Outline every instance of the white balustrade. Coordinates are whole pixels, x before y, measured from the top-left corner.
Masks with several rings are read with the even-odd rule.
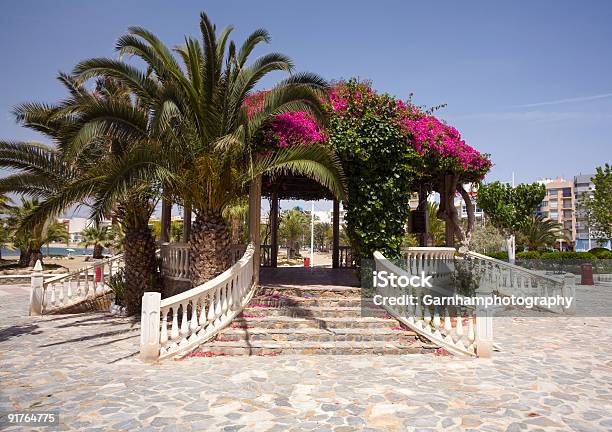
[[[575,275],[569,274],[562,277],[555,277],[544,274],[470,251],[466,253],[464,258],[473,262],[481,278],[480,284],[482,293],[495,293],[505,296],[521,296],[544,297],[559,296],[575,299]],[[573,300],[569,309],[565,309],[562,305],[547,309],[552,312],[566,314],[575,312],[575,300]]]
[[[404,324],[413,331],[435,343],[450,353],[456,355],[490,357],[492,350],[492,316],[488,314],[477,313],[476,309],[469,307],[443,307],[426,305],[423,301],[423,295],[431,292],[427,292],[421,288],[413,287],[409,293],[403,288],[389,284],[385,286],[376,288],[376,293],[388,298],[393,297],[398,298],[410,294],[414,300],[414,304],[395,306],[388,304],[383,304],[383,308],[391,315]],[[402,269],[388,260],[378,251],[374,253],[374,257],[377,271],[384,271],[397,276],[407,276],[416,275],[423,271],[427,274],[445,269],[443,264],[450,265],[454,255],[454,248],[441,248],[437,253],[430,248],[413,248],[421,250],[413,251],[406,261],[409,271]]]
[[[31,279],[32,291],[30,298],[30,314],[35,315],[61,311],[63,309],[72,306],[85,300],[95,298],[110,291],[108,284],[109,278],[118,272],[123,266],[123,253],[103,260],[98,260],[92,265],[64,275],[55,276],[41,282],[42,274],[42,267],[37,265]]]
[[[166,243],[161,245],[160,253],[162,261],[162,276],[177,280],[189,281],[189,252],[190,246],[186,243]]]
[[[153,361],[170,357],[179,357],[188,353],[214,336],[231,322],[250,301],[254,293],[253,277],[254,247],[251,243],[247,248],[242,258],[222,274],[203,284],[177,295],[161,300],[157,293],[144,293],[141,323],[141,358],[146,361]]]
[[[456,250],[451,247],[411,247],[403,249],[403,253],[408,272],[415,275],[424,272],[435,277],[446,275],[451,271]]]
[[[162,261],[162,276],[175,280],[186,281],[190,280],[189,268],[190,264],[190,247],[188,243],[165,243],[161,245],[160,254]],[[243,244],[236,244],[230,246],[230,252],[233,264],[236,262],[244,255],[247,245]]]

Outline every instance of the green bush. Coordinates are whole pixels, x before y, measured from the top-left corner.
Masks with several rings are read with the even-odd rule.
[[[504,261],[507,261],[508,259],[508,253],[506,252],[491,252],[484,255],[490,256],[489,257]]]
[[[598,259],[596,256],[588,252],[561,252],[555,251],[557,252],[546,252],[541,254],[541,259],[546,260],[581,260],[590,261]]]
[[[598,247],[596,248],[591,249],[587,252],[595,256],[599,259],[612,259],[612,251],[602,247]]]
[[[516,258],[519,259],[540,259],[542,254],[538,251],[526,251],[524,252],[519,252],[516,254]]]

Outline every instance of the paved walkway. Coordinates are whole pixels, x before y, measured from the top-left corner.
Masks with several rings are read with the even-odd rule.
[[[60,410],[61,430],[155,430],[258,431],[449,430],[517,431],[526,430],[567,431],[612,431],[612,318],[500,318],[495,321],[496,339],[504,349],[491,360],[475,360],[429,355],[386,356],[307,356],[191,358],[181,361],[150,365],[141,364],[135,355],[138,344],[138,324],[124,318],[114,318],[101,313],[37,318],[26,317],[27,289],[11,287],[10,294],[0,295],[0,312],[4,318],[0,326],[0,410]]]

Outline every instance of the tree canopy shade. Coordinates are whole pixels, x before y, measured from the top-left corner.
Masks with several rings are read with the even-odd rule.
[[[521,184],[515,187],[499,182],[495,182],[488,184],[482,184],[478,190],[477,201],[479,206],[487,216],[488,220],[508,239],[508,247],[509,259],[513,263],[515,250],[513,237],[526,227],[532,219],[537,206],[541,203],[545,195],[545,186],[537,183],[529,184]]]
[[[592,231],[591,235],[596,238],[603,240],[612,239],[612,166],[607,163],[605,165],[596,169],[596,174],[591,180],[595,187],[592,197],[586,195],[579,198],[581,202],[581,206],[584,210],[586,222]]]

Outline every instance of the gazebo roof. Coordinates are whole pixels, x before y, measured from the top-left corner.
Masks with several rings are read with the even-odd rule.
[[[262,180],[262,196],[270,197],[273,192],[277,192],[279,199],[310,200],[319,200],[326,199],[333,200],[334,196],[328,189],[316,181],[304,176],[296,175],[279,175],[272,177],[268,176],[264,176]]]

